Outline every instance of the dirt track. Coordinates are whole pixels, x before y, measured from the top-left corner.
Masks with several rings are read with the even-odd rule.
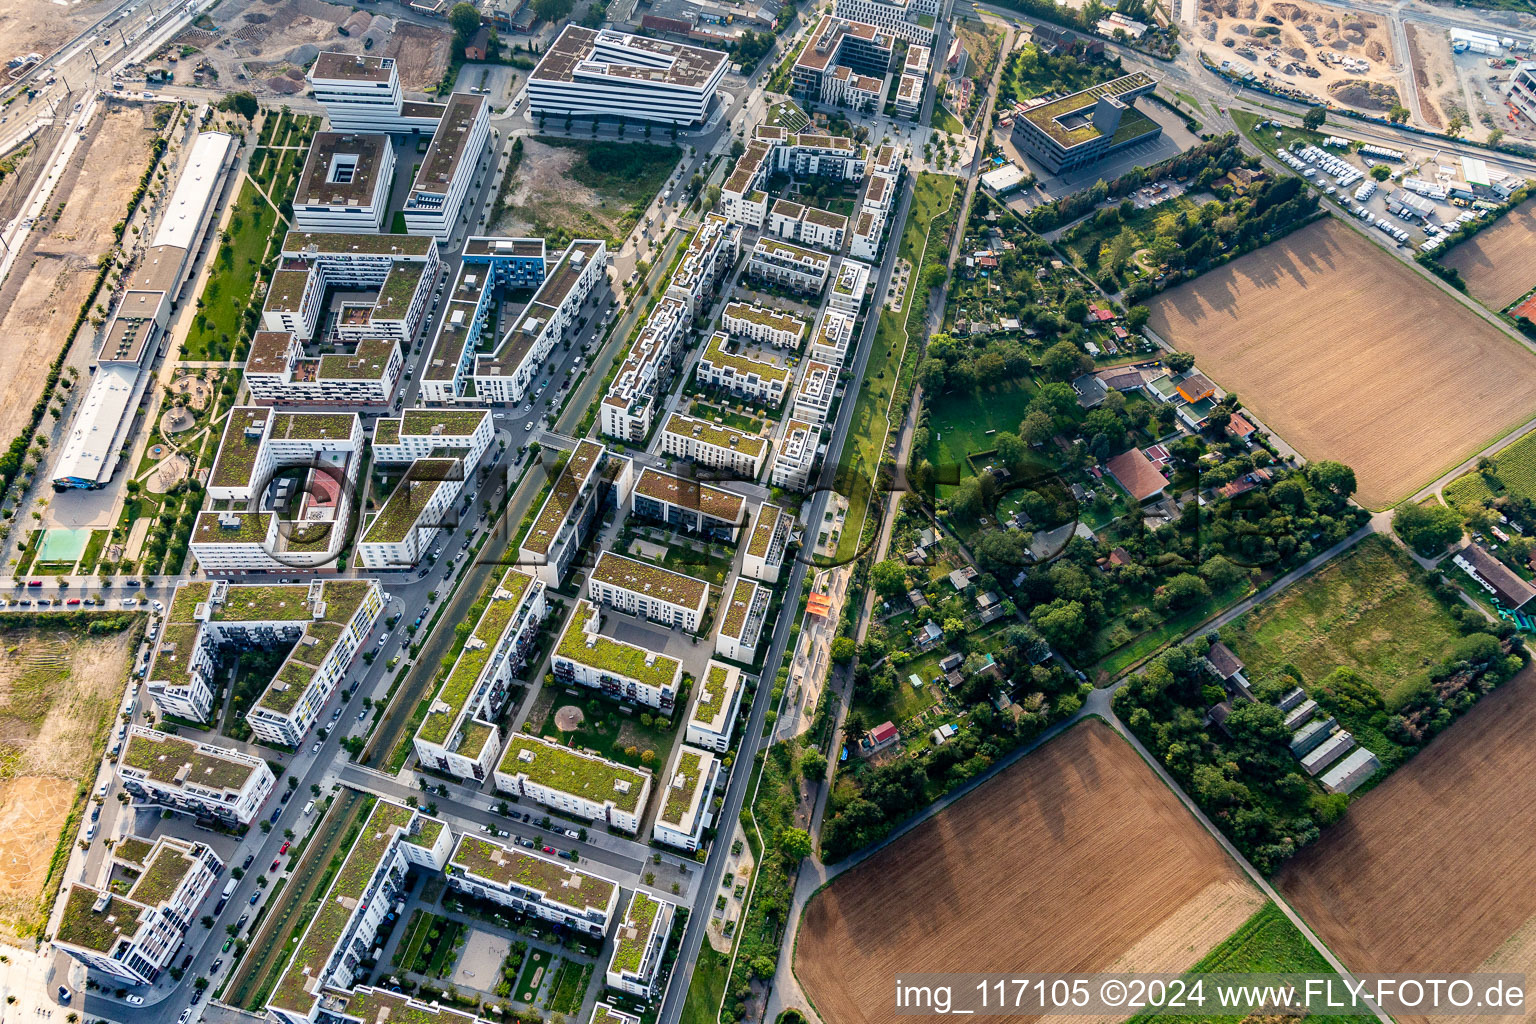
[[[1536,414],[1536,357],[1348,226],[1330,217],[1150,301],[1152,329],[1177,349],[1195,354],[1201,369],[1226,390],[1234,392],[1285,440],[1310,459],[1335,459],[1355,468],[1360,502],[1372,509],[1391,505],[1491,440]]]
[[[1527,668],[1357,803],[1323,838],[1292,859],[1277,879],[1279,887],[1347,967],[1356,972],[1451,972],[1493,969],[1536,975],[1536,948],[1531,925],[1536,917],[1536,877],[1530,870],[1531,835],[1536,834],[1536,749],[1529,740],[1536,727],[1536,670]]]
[[[794,953],[795,974],[826,1024],[868,1024],[897,1020],[891,1001],[892,978],[899,972],[1068,972],[1107,970],[1183,971],[1249,917],[1263,902],[1227,857],[1125,742],[1099,721],[1090,720],[1060,737],[837,880],[811,900],[802,920]]]
[[[1531,199],[1507,214],[1498,222],[1445,253],[1440,262],[1459,271],[1467,285],[1469,293],[1492,309],[1502,310],[1536,286],[1536,199]]]
[[[127,202],[147,166],[154,133],[144,109],[135,105],[108,110],[97,120],[88,144],[79,147],[46,212],[42,227],[32,234],[13,274],[0,291],[0,338],[31,340],[28,344],[0,345],[0,443],[7,444],[26,424],[59,349],[70,341],[66,335],[96,277],[98,258],[113,245],[112,227],[125,216]],[[62,201],[64,211],[53,221]]]

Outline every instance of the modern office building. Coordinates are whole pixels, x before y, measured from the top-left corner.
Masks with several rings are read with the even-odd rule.
[[[651,786],[651,774],[647,769],[633,768],[537,736],[514,734],[508,737],[506,749],[493,777],[497,791],[527,798],[556,810],[585,820],[605,822],[612,827],[637,834]]]
[[[322,51],[305,76],[315,98],[325,109],[328,122],[333,131],[354,132],[432,133],[444,110],[441,104],[410,102],[404,99],[395,60],[389,57]]]
[[[809,489],[821,442],[821,430],[820,426],[792,419],[785,423],[771,472],[771,483],[775,486],[802,492]]]
[[[631,515],[666,523],[674,529],[723,541],[733,540],[744,522],[745,501],[739,494],[684,476],[680,476],[646,466],[637,478],[631,497]]]
[[[760,473],[769,453],[770,445],[767,439],[758,435],[749,435],[717,424],[674,412],[662,428],[661,451],[674,457],[687,459],[707,468],[728,471],[744,479],[755,479]]]
[[[1029,109],[1015,116],[1011,137],[1015,145],[1051,173],[1060,174],[1083,170],[1126,148],[1159,136],[1161,128],[1155,121],[1136,110],[1133,100],[1154,90],[1157,81],[1144,71],[1137,71]]]
[[[788,312],[740,301],[732,301],[722,311],[722,327],[733,336],[746,338],[754,342],[798,352],[805,342],[809,326],[806,320]]]
[[[602,494],[603,468],[608,452],[603,445],[583,439],[574,449],[551,489],[521,544],[518,554],[518,564],[525,570],[533,573],[550,588],[559,588],[599,514]]]
[[[720,763],[710,751],[680,744],[666,781],[659,791],[660,803],[653,826],[652,838],[654,842],[678,848],[692,853],[702,846],[704,829],[711,823],[710,801],[721,772]]]
[[[749,278],[808,295],[818,295],[827,283],[833,257],[794,244],[767,237],[759,237],[747,262],[746,271]]]
[[[604,937],[617,909],[619,885],[551,858],[513,846],[506,845],[469,833],[462,834],[446,868],[449,885],[457,890],[596,938]]]
[[[837,0],[834,13],[840,18],[872,25],[914,44],[909,50],[926,50],[931,46],[934,33],[935,19],[939,12],[939,0]]]
[[[719,617],[721,624],[716,634],[715,651],[719,656],[750,666],[755,660],[764,622],[771,600],[771,593],[766,587],[744,577],[739,577],[730,592],[729,600],[723,601]]]
[[[759,507],[753,521],[743,558],[742,574],[768,584],[777,583],[790,540],[795,519],[777,505],[770,502],[764,502]]]
[[[582,304],[606,274],[606,244],[601,240],[579,239],[570,243],[525,307],[491,353],[476,356],[473,373],[477,401],[484,403],[521,403],[551,351],[576,326]]]
[[[727,392],[738,399],[744,399],[775,410],[782,405],[792,383],[794,372],[782,359],[756,357],[733,344],[725,332],[714,332],[695,366],[695,381],[699,387],[716,389]]]
[[[627,34],[612,30],[594,30],[568,23],[546,51],[526,84],[530,111],[534,117],[619,118],[692,126],[703,124],[710,113],[714,95],[727,68],[728,55],[724,52]]]
[[[731,740],[745,690],[740,672],[737,668],[711,660],[704,671],[686,724],[685,743],[691,746],[723,753],[729,749]]]
[[[654,996],[661,963],[669,939],[675,908],[672,904],[637,889],[618,925],[613,953],[606,971],[606,983],[609,987],[646,1000]]]
[[[292,204],[294,225],[302,231],[362,233],[379,232],[388,206],[389,190],[394,174],[395,157],[389,136],[381,133],[321,131],[314,135]]]
[[[225,865],[206,844],[168,836],[151,839],[128,835],[109,851],[111,877],[104,888],[97,889],[77,883],[71,885],[51,944],[87,966],[89,970],[131,985],[151,985],[168,969],[197,918],[197,911]]]
[[[873,108],[880,98],[883,79],[890,71],[894,39],[890,32],[871,24],[823,14],[792,68],[792,92],[804,101],[868,110]]]
[[[125,789],[136,801],[187,813],[231,827],[250,825],[275,785],[275,774],[263,759],[239,750],[189,740],[140,726],[131,726],[116,771]]]
[[[281,1024],[315,1024],[336,1019],[375,1022],[389,1019],[426,1023],[420,1015],[371,1016],[372,1004],[384,994],[363,987],[354,992],[352,986],[374,946],[379,927],[403,902],[409,889],[408,876],[413,867],[440,873],[446,868],[453,846],[453,835],[442,821],[381,798],[363,825],[268,998],[267,1011]]]
[[[646,705],[670,715],[681,686],[682,664],[675,659],[601,634],[601,610],[596,604],[580,599],[552,656],[551,669],[557,681],[565,685],[578,684],[598,690],[611,699]]]
[[[461,778],[483,781],[492,774],[502,748],[495,722],[507,703],[512,683],[523,676],[536,642],[539,627],[547,611],[544,583],[516,567],[506,570],[449,673],[438,690],[413,740],[419,763]]]
[[[588,595],[593,602],[669,626],[677,626],[691,633],[698,633],[704,624],[708,605],[709,587],[705,581],[615,553],[611,550],[603,550],[587,580]]]
[[[490,135],[490,103],[487,96],[454,92],[449,98],[443,115],[407,195],[402,210],[409,234],[430,235],[441,241],[446,241],[459,221],[463,202],[469,192]]]

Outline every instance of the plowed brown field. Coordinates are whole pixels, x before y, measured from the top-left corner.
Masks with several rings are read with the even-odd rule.
[[[1441,259],[1440,263],[1459,271],[1467,285],[1469,293],[1492,309],[1501,310],[1536,286],[1536,199],[1531,199],[1512,210],[1497,223],[1449,250]]]
[[[1203,372],[1247,404],[1281,437],[1309,459],[1336,459],[1355,468],[1360,502],[1373,510],[1393,504],[1536,413],[1536,356],[1349,227],[1329,217],[1152,300],[1150,326],[1171,345],[1195,355]]]
[[[834,881],[811,900],[800,924],[793,959],[796,976],[826,1024],[874,1024],[897,1020],[892,1003],[893,978],[900,972],[1065,972],[1105,970],[1172,972],[1185,970],[1256,911],[1263,901],[1229,858],[1125,742],[1101,722],[1091,719],[1048,744]]]
[[[1536,671],[1528,667],[1352,807],[1340,822],[1289,862],[1276,881],[1289,900],[1347,967],[1357,973],[1498,970],[1536,975],[1536,875],[1531,870],[1531,836],[1536,833],[1536,712]]]

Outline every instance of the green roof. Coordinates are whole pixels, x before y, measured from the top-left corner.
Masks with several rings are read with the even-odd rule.
[[[786,384],[793,373],[790,368],[771,361],[755,359],[743,353],[728,352],[725,347],[727,336],[722,333],[716,333],[711,338],[702,357],[715,367],[731,367],[737,376],[745,377],[754,375],[766,382],[775,381]]]
[[[680,826],[703,783],[701,765],[708,759],[704,752],[685,747],[680,753],[675,771],[666,788],[666,799],[659,817],[661,821],[674,826]],[[680,788],[673,783],[678,775],[683,776],[685,785]]]
[[[406,996],[371,987],[361,987],[348,996],[344,1012],[349,1017],[360,1019],[366,1024],[465,1024],[473,1024],[477,1019],[474,1015],[437,1005],[424,1005]]]
[[[257,702],[258,706],[283,714],[290,712],[296,705],[329,653],[339,642],[372,586],[372,580],[329,580],[322,585],[320,600],[324,606],[323,619],[310,619],[305,622],[302,634],[284,662]]]
[[[642,891],[636,890],[625,913],[623,921],[616,932],[614,952],[608,970],[618,974],[637,974],[660,908],[660,902]]]
[[[155,907],[171,898],[194,865],[187,852],[175,844],[164,843],[140,876],[129,893],[129,898],[151,907]]]
[[[216,607],[211,618],[215,621],[232,622],[263,621],[305,621],[313,618],[313,612],[308,601],[308,584],[233,586],[227,588],[224,602]]]
[[[440,487],[446,483],[458,462],[453,459],[417,459],[412,465],[390,496],[384,507],[374,519],[364,539],[364,543],[400,543],[419,522],[427,505]]]
[[[358,416],[352,413],[300,413],[277,413],[273,424],[272,437],[300,440],[318,440],[350,437]]]
[[[341,353],[325,354],[320,357],[316,378],[320,380],[378,380],[383,378],[385,370],[396,348],[396,341],[391,338],[370,338],[358,342],[352,353]]]
[[[605,550],[600,555],[590,577],[590,582],[599,582],[691,609],[700,608],[707,599],[709,586],[703,580]]]
[[[269,1000],[273,1005],[302,1014],[308,1014],[314,1003],[312,988],[330,960],[368,885],[389,847],[394,831],[408,826],[415,812],[410,808],[380,799],[353,845]]]
[[[484,410],[411,409],[405,412],[399,422],[399,434],[409,436],[424,436],[432,434],[435,427],[441,426],[444,436],[465,437],[470,436],[491,413]]]
[[[1099,138],[1101,134],[1091,121],[1086,119],[1070,128],[1064,126],[1056,119],[1078,112],[1085,112],[1095,106],[1100,98],[1107,96],[1119,97],[1135,90],[1150,88],[1156,83],[1146,72],[1138,71],[1054,100],[1024,112],[1021,116],[1064,147],[1072,147]]]
[[[541,738],[515,734],[510,737],[498,769],[508,775],[524,775],[537,784],[598,803],[611,802],[622,811],[635,812],[649,774],[596,756],[582,753]],[[627,791],[619,790],[617,783],[628,783]],[[532,760],[523,760],[525,750]]]
[[[490,737],[495,731],[495,727],[483,721],[476,719],[471,719],[461,728],[462,738],[457,752],[463,756],[472,759],[478,758]]]
[[[595,473],[605,450],[603,446],[592,441],[584,440],[577,445],[553,486],[544,504],[522,543],[524,549],[539,553],[547,553],[550,545],[585,484]]]
[[[443,822],[436,819],[423,817],[419,821],[419,826],[417,832],[404,837],[404,841],[423,848],[429,848],[434,845],[445,827]]]
[[[760,507],[748,545],[748,554],[758,558],[766,555],[783,511],[775,504],[765,502]]]
[[[744,320],[777,330],[793,332],[802,340],[809,326],[805,320],[786,311],[757,305],[740,301],[732,301],[724,309],[723,316]]]
[[[274,512],[219,512],[205,511],[198,513],[192,537],[192,542],[205,543],[264,543],[268,535]],[[230,521],[234,525],[225,525]]]
[[[733,638],[740,638],[746,618],[757,589],[757,584],[753,581],[739,577],[730,600],[723,613],[720,631],[722,635]]]
[[[377,316],[388,319],[402,319],[408,311],[410,302],[416,293],[426,269],[425,262],[395,262],[386,276],[375,303],[374,311]]]
[[[740,681],[739,675],[733,669],[710,661],[691,716],[692,721],[714,728],[715,721],[725,707]]]
[[[112,856],[119,860],[142,867],[153,848],[153,842],[134,836],[129,836],[120,841],[112,851]]]
[[[399,443],[401,419],[381,419],[376,421],[374,433],[374,445],[393,445]]]
[[[306,251],[312,248],[320,253],[357,253],[377,255],[425,256],[430,250],[433,239],[429,236],[416,236],[396,234],[364,234],[291,231],[284,236],[282,252],[288,255],[307,255]]]
[[[615,883],[516,848],[504,846],[469,833],[464,833],[449,863],[502,886],[516,885],[543,894],[551,901],[580,910],[606,910],[616,887]]]
[[[165,733],[136,728],[130,734],[122,756],[122,763],[143,771],[152,779],[164,785],[194,784],[211,789],[240,789],[257,767],[231,750],[226,756],[221,748],[199,744]],[[184,768],[188,770],[184,779],[178,779]]]
[[[196,605],[208,601],[212,591],[212,583],[208,581],[191,581],[178,584],[164,620],[169,623],[191,623],[196,621],[194,613]]]
[[[269,420],[274,415],[270,409],[251,407],[240,407],[232,410],[228,417],[216,459],[208,481],[209,487],[244,487],[250,485],[262,439],[260,435],[247,435],[247,429],[254,430],[257,423]]]
[[[580,599],[554,653],[571,661],[658,688],[674,685],[680,669],[680,662],[665,655],[597,634],[595,630],[589,636],[584,627],[599,612],[595,605]]]
[[[504,633],[509,626],[531,579],[528,575],[514,568],[508,570],[498,588],[498,595],[505,591],[506,597],[495,596],[486,606],[478,622],[437,695],[433,707],[418,730],[417,737],[428,743],[442,744],[449,740],[452,726],[462,713]],[[437,704],[446,705],[438,710]]]
[[[679,413],[673,413],[665,426],[665,431],[684,437],[691,437],[713,446],[741,451],[754,458],[763,454],[767,440],[760,436],[751,435]]]
[[[56,940],[109,954],[120,938],[132,938],[140,926],[143,908],[115,896],[109,896],[101,912],[93,909],[101,897],[98,891],[75,883],[71,888],[55,936]]]

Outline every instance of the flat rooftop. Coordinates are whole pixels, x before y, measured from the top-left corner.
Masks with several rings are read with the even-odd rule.
[[[368,206],[372,201],[390,145],[388,135],[365,133],[342,133],[325,131],[314,135],[293,202],[297,206],[321,205],[349,207]]]
[[[449,99],[446,110],[433,136],[432,141],[414,180],[411,192],[406,201],[408,208],[420,193],[435,195],[446,195],[458,168],[468,154],[475,122],[488,102],[487,97],[465,93],[453,93]]]
[[[502,376],[514,373],[535,345],[544,326],[562,307],[585,269],[597,257],[604,245],[600,240],[575,240],[567,247],[554,267],[549,271],[527,306],[518,316],[513,327],[506,331],[493,354],[478,357],[474,373],[478,376]]]
[[[744,500],[741,496],[696,480],[667,473],[651,467],[645,467],[635,486],[635,492],[650,498],[697,511],[716,519],[736,525],[741,523]]]
[[[1147,72],[1137,71],[1051,101],[1024,112],[1020,116],[1047,134],[1052,140],[1065,147],[1070,148],[1099,138],[1102,134],[1086,114],[1104,97],[1123,98],[1129,94],[1133,96],[1155,87],[1155,81]]]
[[[707,598],[708,584],[702,580],[605,550],[600,555],[591,573],[590,582],[607,584],[627,591],[690,609],[701,607]]]
[[[545,238],[504,237],[496,236],[473,236],[465,240],[463,253],[467,256],[545,257]]]
[[[551,490],[522,544],[523,549],[539,553],[547,553],[556,535],[565,522],[580,493],[597,472],[606,449],[603,445],[584,439],[575,448]]]
[[[541,894],[546,900],[578,911],[607,910],[617,889],[616,883],[581,871],[558,861],[485,839],[472,833],[464,833],[449,863],[502,887],[515,886]]]
[[[334,80],[354,82],[386,82],[395,76],[395,62],[393,58],[322,50],[308,74],[310,80]]]
[[[754,458],[762,456],[767,440],[759,435],[751,435],[679,413],[673,413],[664,427],[667,432],[695,439],[719,447],[739,450]]]
[[[594,30],[569,23],[546,52],[530,78],[535,81],[558,82],[612,78],[627,84],[648,83],[665,87],[699,88],[705,86],[721,72],[728,55],[721,51],[607,30]]]
[[[321,255],[376,255],[426,258],[435,243],[433,236],[417,236],[398,234],[377,234],[292,231],[285,234],[281,253],[282,257],[297,257]]]

